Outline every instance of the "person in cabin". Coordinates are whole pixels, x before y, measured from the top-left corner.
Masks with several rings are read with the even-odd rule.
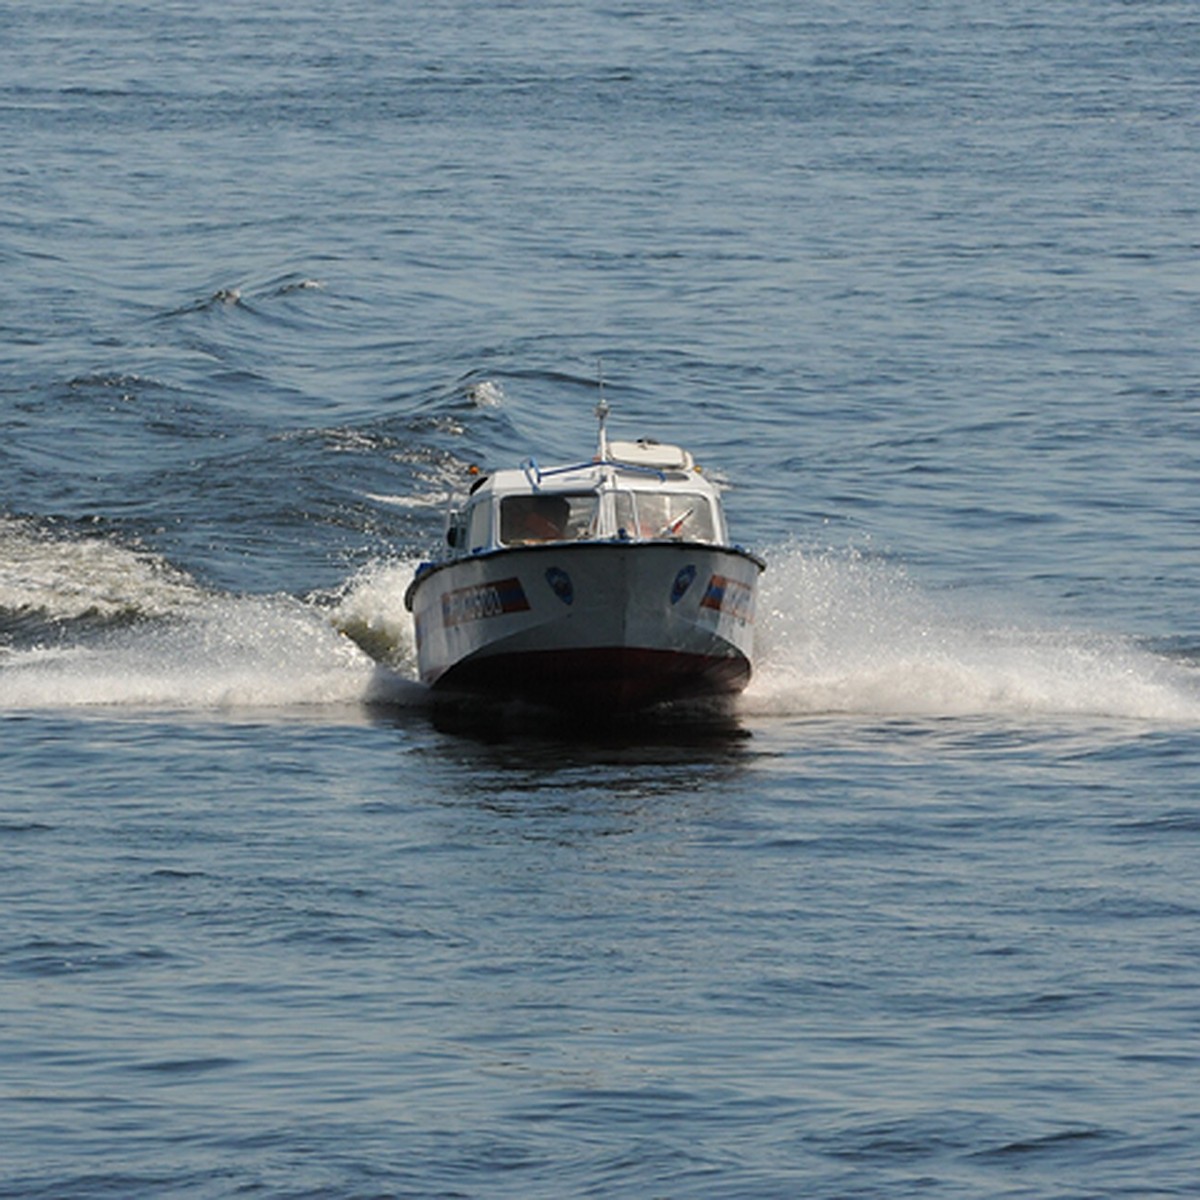
[[[535,495],[531,496],[511,496],[504,499],[501,510],[502,540],[505,544],[537,543],[562,540],[565,535],[570,514],[570,503],[565,497],[552,495]]]

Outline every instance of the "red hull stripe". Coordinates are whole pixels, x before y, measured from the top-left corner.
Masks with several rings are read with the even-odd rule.
[[[466,659],[440,676],[434,685],[436,691],[516,698],[539,704],[609,711],[629,711],[663,702],[736,693],[744,689],[750,679],[750,663],[742,656],[708,656],[639,648],[602,648],[493,655]]]
[[[442,598],[442,625],[447,627],[510,613],[530,610],[530,605],[519,579],[512,578],[460,588],[445,594]]]

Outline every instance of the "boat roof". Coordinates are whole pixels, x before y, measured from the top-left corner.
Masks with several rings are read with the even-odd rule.
[[[675,445],[644,439],[636,442],[614,441],[606,444],[606,456],[574,464],[542,466],[534,459],[528,459],[517,468],[501,469],[478,481],[471,489],[472,493],[485,490],[494,494],[557,492],[596,490],[608,483],[618,483],[623,488],[638,490],[699,490],[716,496],[718,488],[702,474],[688,450]]]

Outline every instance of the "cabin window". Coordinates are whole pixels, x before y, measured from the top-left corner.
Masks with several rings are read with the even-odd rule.
[[[501,541],[506,544],[524,544],[585,538],[595,535],[598,506],[598,494],[589,492],[576,494],[565,493],[505,496],[501,501],[500,509]]]
[[[705,495],[688,493],[662,493],[623,491],[615,495],[617,525],[632,537],[642,539],[673,539],[690,541],[713,542],[716,538],[711,502]]]

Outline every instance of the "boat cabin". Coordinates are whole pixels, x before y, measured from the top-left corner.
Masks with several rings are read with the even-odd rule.
[[[727,537],[718,489],[700,473],[689,453],[679,447],[646,441],[622,442],[607,443],[605,458],[572,466],[542,469],[531,459],[517,469],[501,470],[476,482],[463,509],[450,514],[447,540],[458,557],[511,547],[590,540],[648,541],[669,540],[724,545]]]

